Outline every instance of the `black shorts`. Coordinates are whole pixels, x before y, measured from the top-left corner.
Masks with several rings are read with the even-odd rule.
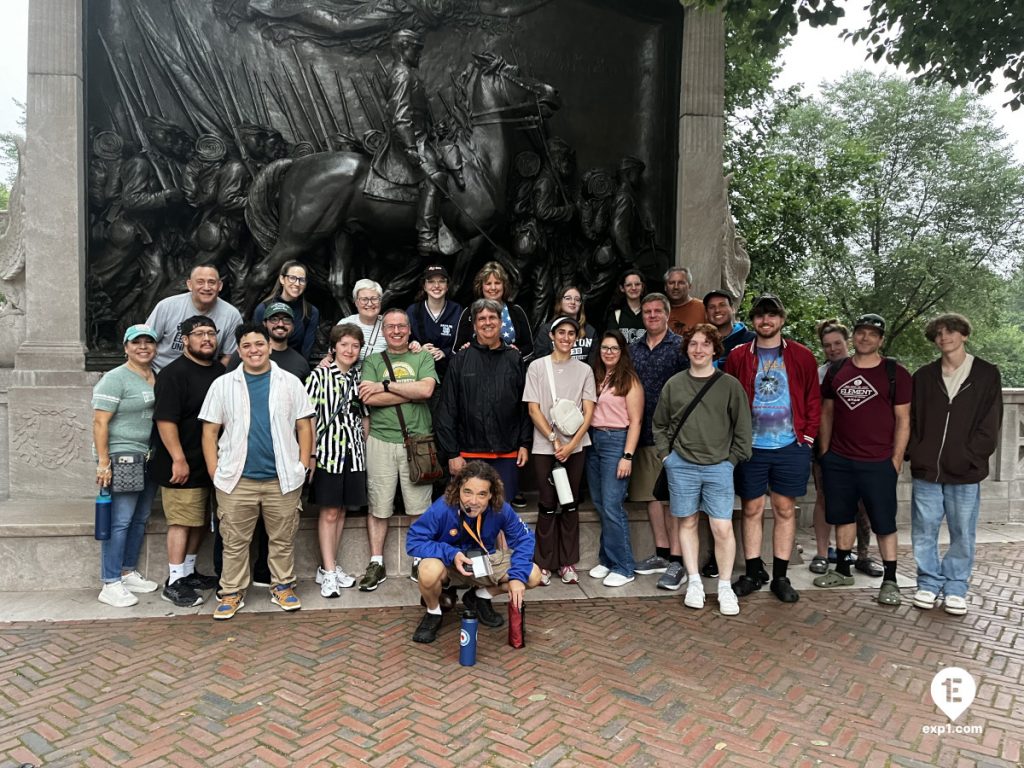
[[[355,471],[347,469],[341,473],[334,473],[318,468],[314,474],[309,493],[309,501],[320,506],[333,507],[341,507],[352,510],[365,506],[367,502],[367,480],[365,471]]]
[[[862,461],[849,459],[829,451],[820,458],[823,480],[826,509],[826,521],[831,525],[855,524],[857,515],[858,502],[863,501],[872,529],[876,535],[888,535],[896,532],[897,498],[897,485],[898,475],[890,459],[879,461]]]

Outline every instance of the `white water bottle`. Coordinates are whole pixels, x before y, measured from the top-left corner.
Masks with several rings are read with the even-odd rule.
[[[569,482],[566,469],[563,465],[559,464],[551,472],[552,481],[555,487],[559,504],[564,507],[573,504],[574,500],[571,488]]]

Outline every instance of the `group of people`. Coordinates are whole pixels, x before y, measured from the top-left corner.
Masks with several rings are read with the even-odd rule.
[[[750,328],[735,318],[735,298],[720,289],[692,299],[690,271],[674,266],[664,275],[666,293],[646,292],[642,273],[626,271],[600,334],[587,322],[579,287],[561,286],[549,321],[534,336],[504,267],[491,261],[475,276],[473,304],[463,309],[448,297],[448,273],[439,265],[424,270],[421,296],[408,309],[381,309],[382,287],[369,279],[353,285],[357,313],[332,326],[326,357],[310,371],[309,357],[320,316],[303,298],[308,274],[298,261],[283,265],[278,284],[248,323],[218,295],[222,284],[216,267],[204,263],[191,270],[187,294],[159,301],[145,324],[131,326],[124,335],[126,363],[103,376],[93,398],[98,483],[113,490],[113,534],[103,545],[101,602],[124,607],[161,586],[138,573],[138,555],[149,510],[159,485],[168,526],[168,577],[160,594],[179,607],[201,604],[204,591],[218,586],[215,620],[230,619],[241,607],[248,584],[269,586],[272,601],[285,610],[299,609],[293,550],[303,486],[319,509],[320,589],[329,598],[352,586],[371,592],[387,579],[384,547],[399,488],[405,513],[414,516],[406,546],[426,611],[412,639],[434,641],[459,586],[471,588],[462,598],[486,627],[504,624],[490,600],[503,591],[518,608],[527,588],[579,581],[579,508],[585,479],[602,525],[598,561],[588,575],[614,589],[642,575],[659,573],[658,588],[685,591],[684,605],[698,609],[706,603],[701,575],[717,579],[718,608],[725,615],[737,615],[740,599],[765,585],[784,603],[799,600],[787,574],[796,529],[795,500],[805,494],[812,463],[820,467],[821,519],[817,519],[816,588],[854,584],[851,567],[882,579],[878,602],[900,604],[896,579],[896,481],[906,454],[913,474],[913,544],[919,572],[915,606],[965,613],[979,495],[1001,422],[999,370],[965,350],[971,324],[959,314],[939,315],[924,331],[942,356],[913,375],[881,353],[886,321],[866,314],[853,323],[853,356],[847,350],[848,329],[833,320],[819,329],[830,360],[820,368],[810,349],[782,335],[787,313],[779,297],[766,293],[753,301]],[[370,560],[358,581],[336,562],[347,511],[366,506]],[[450,481],[444,489],[411,475],[406,445],[430,434]],[[643,559],[634,558],[624,501],[646,503],[656,551]],[[216,496],[218,578],[199,573],[194,565],[212,503]],[[531,458],[537,493],[537,524],[531,532],[512,507],[524,507],[519,475]],[[148,472],[141,488],[118,486],[123,455],[148,457]],[[861,549],[851,557],[859,514],[877,536],[881,568]],[[742,507],[743,573],[731,582],[736,550],[731,514],[737,494]],[[771,576],[761,556],[764,510],[769,497],[774,520]],[[714,550],[701,569],[698,542],[698,512],[709,517]],[[944,516],[951,532],[951,547],[940,561],[937,532]],[[829,526],[836,526],[834,559],[827,555]]]

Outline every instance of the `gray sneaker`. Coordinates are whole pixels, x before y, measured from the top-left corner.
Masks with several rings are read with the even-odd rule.
[[[679,563],[673,562],[668,565],[666,570],[657,582],[657,588],[675,591],[679,589],[686,579],[686,575],[683,566]]]
[[[667,560],[655,554],[637,563],[634,569],[635,573],[643,575],[648,575],[656,573],[665,573],[669,565]]]

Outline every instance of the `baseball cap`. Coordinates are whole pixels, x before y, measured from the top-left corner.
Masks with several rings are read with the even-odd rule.
[[[575,331],[579,334],[579,323],[571,317],[567,316],[560,316],[551,322],[550,331],[554,332],[557,327],[567,324],[571,324]]]
[[[149,326],[144,324],[134,324],[126,329],[123,340],[125,344],[141,336],[149,336],[154,342],[159,338],[159,334]]]
[[[274,302],[266,307],[264,314],[264,320],[268,319],[275,315],[281,314],[285,315],[290,319],[294,320],[294,313],[292,309],[287,303],[281,302]]]
[[[706,293],[703,298],[703,303],[706,308],[711,299],[715,297],[725,297],[731,305],[734,301],[734,297],[726,291],[719,289],[715,289]]]
[[[756,314],[766,312],[774,312],[785,315],[785,309],[780,299],[775,294],[769,293],[764,293],[757,297],[753,303],[750,312],[750,317],[753,318]]]
[[[880,315],[872,313],[868,313],[858,317],[854,324],[854,330],[864,327],[869,327],[878,331],[880,335],[884,335],[886,325],[885,321]]]
[[[447,270],[442,265],[432,265],[427,267],[424,273],[423,280],[429,279],[433,277],[440,277],[446,280],[450,280]]]

